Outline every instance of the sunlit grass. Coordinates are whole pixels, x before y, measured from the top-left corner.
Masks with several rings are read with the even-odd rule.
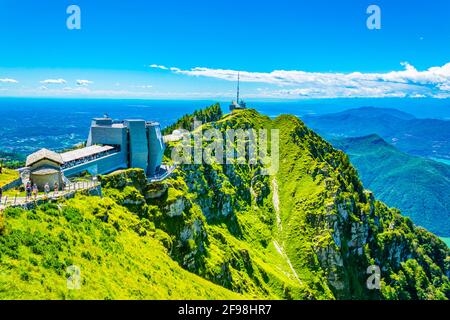
[[[0,187],[2,187],[18,179],[19,177],[19,173],[15,170],[10,169],[6,168],[3,168],[2,172],[0,175]]]

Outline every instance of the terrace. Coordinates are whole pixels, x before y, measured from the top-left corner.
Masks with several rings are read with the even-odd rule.
[[[64,163],[61,167],[62,170],[66,170],[72,168],[76,166],[90,162],[104,157],[121,151],[119,146],[112,146],[106,145],[104,146],[94,145],[60,154]]]

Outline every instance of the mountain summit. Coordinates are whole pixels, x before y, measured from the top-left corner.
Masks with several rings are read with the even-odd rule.
[[[278,173],[273,176],[260,175],[264,164],[188,164],[179,166],[171,177],[163,182],[149,183],[142,170],[130,169],[101,177],[103,198],[80,194],[74,198],[38,207],[30,211],[19,209],[7,209],[0,220],[0,288],[0,298],[169,298],[188,299],[195,297],[219,299],[235,298],[280,299],[446,299],[450,298],[449,267],[449,248],[434,235],[414,225],[409,219],[375,199],[372,193],[365,190],[347,156],[305,126],[303,122],[294,116],[282,115],[273,120],[250,109],[235,111],[203,125],[199,130],[216,128],[223,132],[229,128],[279,129],[280,164]],[[65,269],[71,265],[79,266],[83,275],[82,290],[66,291]],[[381,273],[379,286],[374,285],[370,277],[377,270]],[[167,153],[178,143],[171,141]]]

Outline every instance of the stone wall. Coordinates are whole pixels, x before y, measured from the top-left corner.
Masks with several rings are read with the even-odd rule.
[[[2,187],[3,191],[5,191],[19,187],[22,183],[22,179],[20,178],[17,179],[10,183],[3,186]]]

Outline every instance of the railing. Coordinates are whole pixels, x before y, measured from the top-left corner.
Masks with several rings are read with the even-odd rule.
[[[100,182],[95,179],[90,181],[85,181],[73,182],[65,186],[63,190],[56,191],[51,191],[46,194],[41,194],[36,196],[26,197],[16,195],[14,196],[3,196],[0,200],[0,210],[11,206],[26,205],[26,204],[41,200],[49,200],[61,198],[74,191],[85,190],[92,189],[100,185]]]
[[[169,166],[163,165],[161,165],[161,167],[159,171],[154,175],[153,176],[148,178],[148,181],[151,182],[159,182],[169,177],[173,172],[176,168],[176,165]]]
[[[96,180],[92,180],[94,181],[85,181],[73,182],[65,186],[64,191],[69,191],[67,192],[81,190],[85,189],[89,189],[98,186],[100,183]]]

